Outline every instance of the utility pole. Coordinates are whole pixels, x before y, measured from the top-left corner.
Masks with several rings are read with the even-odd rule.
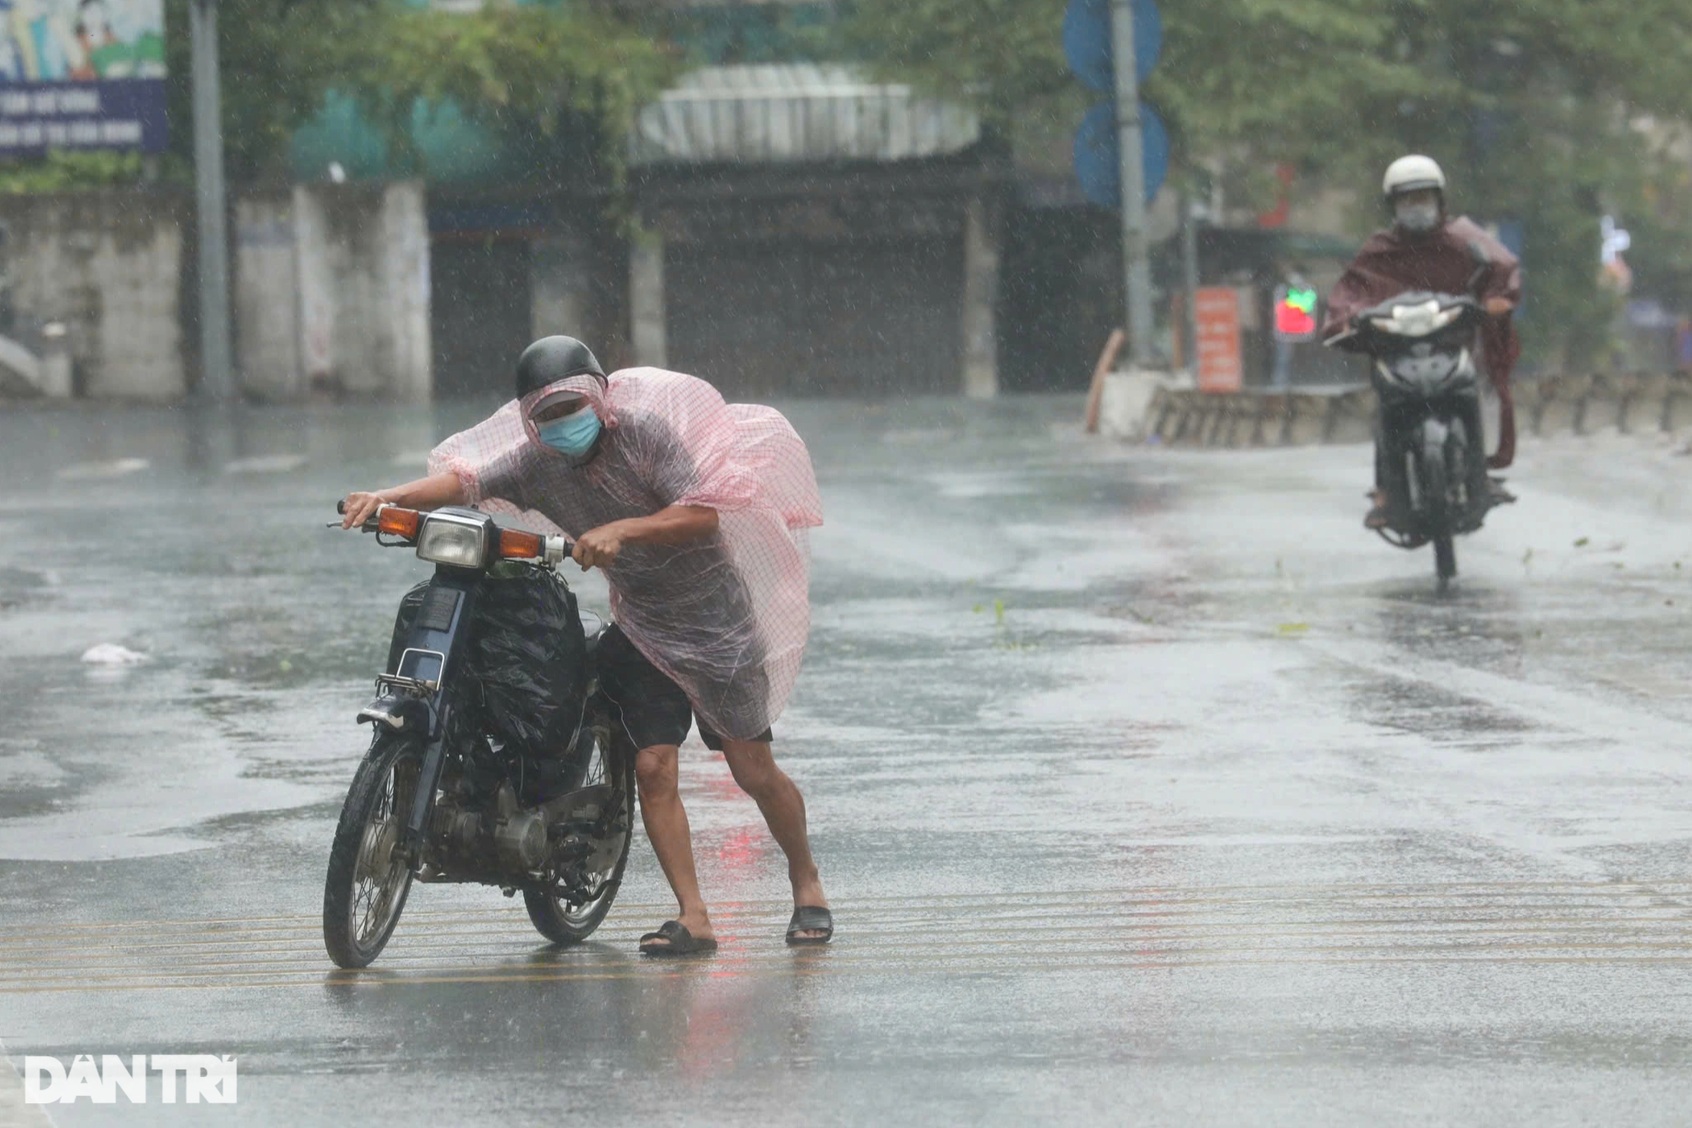
[[[227,403],[235,398],[232,348],[226,192],[222,143],[216,0],[189,0],[192,61],[192,98],[196,183],[202,380],[201,395],[214,402]]]
[[[1112,0],[1112,39],[1115,70],[1115,98],[1120,164],[1123,258],[1130,359],[1132,366],[1145,369],[1152,365],[1152,314],[1147,243],[1143,147],[1134,28],[1134,0]]]
[[[1197,227],[1203,213],[1202,205],[1188,193],[1182,193],[1183,217],[1182,239],[1183,281],[1185,296],[1183,325],[1178,330],[1184,334],[1185,347],[1183,351],[1189,369],[1196,374],[1197,368],[1197,339],[1196,298],[1199,283]]]

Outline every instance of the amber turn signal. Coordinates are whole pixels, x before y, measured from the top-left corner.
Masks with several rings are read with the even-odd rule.
[[[399,537],[409,540],[417,539],[422,515],[417,511],[387,505],[378,512],[378,531],[383,534]]]
[[[519,530],[503,529],[499,535],[499,557],[509,559],[517,558],[526,559],[540,558],[544,553],[544,539],[541,535]]]

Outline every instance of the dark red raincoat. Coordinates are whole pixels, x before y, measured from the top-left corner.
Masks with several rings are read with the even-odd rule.
[[[1520,265],[1514,254],[1472,220],[1463,217],[1447,220],[1441,229],[1421,238],[1405,236],[1394,228],[1375,233],[1359,252],[1331,293],[1322,335],[1328,339],[1346,330],[1352,316],[1404,292],[1427,291],[1451,294],[1473,294],[1480,301],[1504,297],[1514,306],[1519,304],[1522,289]],[[1499,449],[1489,460],[1490,467],[1500,469],[1512,464],[1515,448],[1515,422],[1509,380],[1520,351],[1520,343],[1511,316],[1487,316],[1479,332],[1482,363],[1501,402]],[[1470,289],[1479,265],[1469,246],[1476,245],[1488,263],[1477,287]]]

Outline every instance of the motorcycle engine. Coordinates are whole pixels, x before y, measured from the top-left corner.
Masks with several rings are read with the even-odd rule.
[[[478,802],[466,787],[447,788],[438,799],[434,811],[431,840],[436,869],[455,879],[481,881],[497,878],[502,881],[521,877],[544,868],[548,858],[548,835],[545,819],[537,812],[520,808],[514,791],[508,782],[502,782],[489,801]]]

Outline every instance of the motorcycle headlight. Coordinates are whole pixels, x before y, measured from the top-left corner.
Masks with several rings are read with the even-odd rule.
[[[425,517],[419,537],[416,553],[419,558],[443,565],[467,568],[481,568],[486,560],[487,544],[487,524],[449,514],[436,514]]]
[[[1422,304],[1394,306],[1391,317],[1377,317],[1372,319],[1374,326],[1383,331],[1403,337],[1425,337],[1452,324],[1462,314],[1462,307],[1456,306],[1441,310],[1437,301]]]

